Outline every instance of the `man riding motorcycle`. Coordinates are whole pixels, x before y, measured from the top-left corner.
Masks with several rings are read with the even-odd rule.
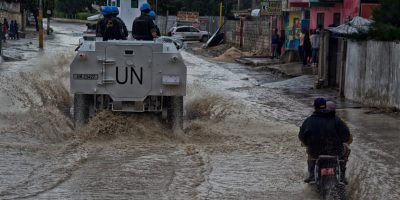
[[[352,141],[352,137],[346,124],[336,115],[335,110],[327,109],[326,104],[326,100],[322,98],[318,98],[314,100],[314,106],[315,110],[313,114],[304,121],[300,129],[299,138],[303,145],[307,147],[308,161],[307,160],[309,176],[305,181],[307,183],[314,181],[314,176],[315,160],[320,155],[330,155],[339,156],[343,160],[347,161],[350,151],[348,147],[345,143],[350,144]],[[340,165],[342,173],[341,181],[347,183],[345,178],[346,162],[345,162]]]

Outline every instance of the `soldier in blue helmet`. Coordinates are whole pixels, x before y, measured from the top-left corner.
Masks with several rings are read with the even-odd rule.
[[[96,35],[98,37],[103,37],[103,41],[114,40],[120,40],[124,39],[123,33],[121,32],[122,28],[122,26],[118,20],[114,17],[113,16],[113,8],[110,6],[104,6],[101,11],[101,14],[105,17],[97,22]]]
[[[134,20],[132,27],[132,37],[138,40],[152,40],[157,37],[157,34],[154,22],[153,21],[149,15],[151,8],[150,4],[146,3],[143,3],[140,7],[141,15]]]
[[[122,19],[118,17],[119,13],[119,11],[118,7],[114,6],[111,6],[112,12],[113,17],[120,23],[121,27],[122,27],[121,32],[124,38],[122,39],[126,40],[128,36],[129,35],[128,30],[125,24]]]
[[[155,26],[156,31],[157,35],[157,37],[161,36],[160,30],[157,25],[155,21],[156,19],[156,13],[154,11],[150,11],[149,14],[150,18],[152,19]]]

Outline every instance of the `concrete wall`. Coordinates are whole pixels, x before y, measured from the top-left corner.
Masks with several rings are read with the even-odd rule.
[[[255,50],[268,55],[270,54],[271,44],[271,37],[270,18],[266,17],[256,18],[254,21],[244,20],[243,29],[242,48],[245,50]],[[240,39],[241,41],[240,32],[240,20],[228,20],[225,24],[226,41],[231,44],[237,47],[240,47]]]
[[[395,107],[400,108],[400,44],[393,42],[379,42],[375,41],[361,42],[348,41],[347,52],[345,86],[345,97],[349,99],[365,103],[367,105],[383,107]]]
[[[2,24],[5,17],[8,21],[9,24],[11,21],[12,20],[16,20],[17,22],[20,26],[19,28],[21,28],[22,18],[22,16],[20,12],[20,3],[8,3],[3,1],[1,2],[0,3],[0,16],[1,22]]]

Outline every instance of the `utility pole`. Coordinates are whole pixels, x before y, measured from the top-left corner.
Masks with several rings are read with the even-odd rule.
[[[39,14],[38,18],[39,24],[39,48],[41,48],[41,50],[44,46],[43,42],[44,38],[43,33],[43,4],[42,0],[40,0],[39,3]]]
[[[238,12],[240,9],[240,0],[238,0],[238,1],[237,5],[238,3],[237,8]]]
[[[53,0],[47,0],[47,13],[46,11],[47,15],[47,35],[50,35],[50,18],[52,14],[53,2]]]
[[[256,7],[257,1],[256,0],[252,0],[251,5],[251,10],[254,10]]]
[[[155,7],[155,13],[158,14],[158,0],[156,0]]]
[[[219,23],[219,27],[223,26],[222,25],[222,9],[223,7],[222,0],[220,0],[220,10]]]

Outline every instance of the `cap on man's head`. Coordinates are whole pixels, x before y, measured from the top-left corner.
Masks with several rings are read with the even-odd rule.
[[[325,109],[326,107],[326,100],[323,98],[316,98],[314,101],[314,108],[317,109]]]
[[[328,110],[335,111],[336,109],[336,104],[332,101],[327,101],[326,104],[326,109]]]

